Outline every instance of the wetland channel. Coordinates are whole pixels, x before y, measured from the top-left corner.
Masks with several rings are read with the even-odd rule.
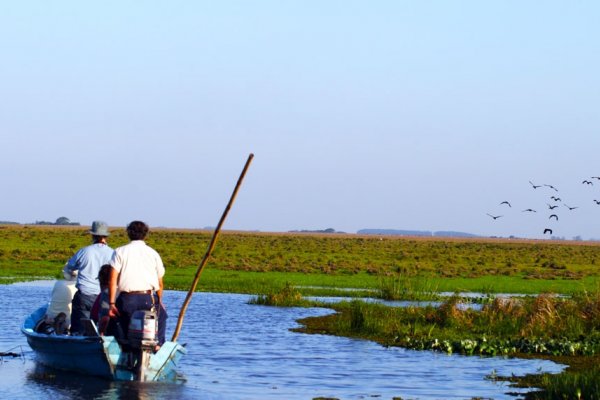
[[[490,399],[515,399],[524,389],[511,388],[508,383],[487,379],[491,375],[507,376],[543,372],[559,373],[565,367],[547,360],[450,355],[425,351],[416,351],[399,348],[386,348],[371,342],[331,336],[296,333],[289,330],[298,326],[297,320],[309,316],[324,315],[333,311],[325,308],[285,308],[250,305],[248,295],[210,293],[195,293],[186,314],[179,341],[187,344],[188,354],[183,357],[179,369],[181,381],[156,384],[107,381],[50,370],[37,364],[33,353],[19,329],[24,317],[49,299],[53,282],[33,282],[24,284],[0,285],[0,307],[3,311],[0,320],[0,352],[23,352],[23,358],[2,359],[0,363],[0,392],[3,398],[18,399],[44,398],[63,399],[93,398],[112,399],[297,399],[308,400],[318,397],[345,399],[391,399],[395,397],[406,399],[469,399],[475,397]],[[172,334],[186,292],[166,291],[164,298],[169,314],[167,336]]]

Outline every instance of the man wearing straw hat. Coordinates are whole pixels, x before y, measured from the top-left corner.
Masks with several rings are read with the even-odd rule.
[[[92,236],[92,244],[82,248],[75,253],[68,261],[66,268],[71,271],[79,271],[76,284],[77,290],[73,298],[72,304],[71,329],[71,334],[80,334],[83,330],[81,319],[89,319],[91,309],[100,291],[100,286],[97,278],[101,266],[109,262],[114,251],[107,243],[107,237],[110,235],[107,224],[103,221],[93,221],[91,229],[89,232]]]

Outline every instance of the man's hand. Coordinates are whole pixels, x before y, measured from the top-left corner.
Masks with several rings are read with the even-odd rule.
[[[111,318],[115,318],[119,316],[120,315],[118,310],[115,304],[113,303],[114,304],[110,304],[110,308],[108,314],[109,317]]]

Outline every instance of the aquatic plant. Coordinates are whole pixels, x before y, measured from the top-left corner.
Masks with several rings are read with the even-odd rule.
[[[273,306],[296,306],[303,305],[301,293],[288,282],[286,282],[285,286],[278,291],[276,291],[266,294],[259,295],[249,301],[250,304],[266,305]]]
[[[332,333],[375,340],[386,345],[400,346],[412,349],[442,351],[450,353],[491,355],[539,354],[543,355],[588,356],[600,353],[600,326],[585,323],[580,330],[571,328],[571,315],[577,315],[576,311],[586,307],[586,303],[581,303],[575,300],[551,295],[540,296],[536,298],[498,299],[479,311],[460,307],[460,298],[454,295],[439,306],[395,308],[379,304],[366,303],[359,300],[331,305],[337,312],[335,320],[330,320],[327,329]]]
[[[435,300],[439,299],[438,290],[438,286],[435,281],[427,277],[418,276],[415,272],[408,269],[401,270],[403,271],[387,275],[380,276],[378,280],[379,290],[379,297],[386,300],[407,300],[422,301]]]
[[[361,331],[365,329],[365,310],[363,307],[364,302],[357,300],[351,302],[350,327],[351,331]]]
[[[527,377],[532,385],[544,389],[531,392],[526,395],[526,399],[531,400],[546,400],[563,399],[586,400],[600,400],[600,368],[596,365],[580,371],[570,371],[566,373],[558,374],[549,374],[545,373],[540,376]]]

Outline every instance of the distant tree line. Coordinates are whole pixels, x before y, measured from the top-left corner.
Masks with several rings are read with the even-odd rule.
[[[80,226],[80,222],[70,222],[69,218],[62,216],[64,217],[61,217],[57,218],[55,222],[43,221],[37,221],[31,225],[49,225],[72,226]],[[19,222],[7,221],[0,221],[0,224],[11,225],[20,225],[20,223]]]
[[[357,234],[366,235],[388,235],[411,236],[426,236],[430,237],[434,236],[443,237],[478,237],[478,235],[473,234],[464,232],[450,231],[434,231],[436,232],[429,231],[411,230],[389,229],[362,229],[357,231]]]
[[[288,232],[295,233],[346,233],[344,232],[337,231],[333,228],[326,228],[328,229],[318,230],[292,230]]]
[[[63,226],[68,225],[74,226],[78,226],[81,224],[78,222],[70,222],[69,218],[62,216],[64,217],[61,217],[57,218],[55,222],[41,221],[37,221],[36,220],[35,225],[59,225]]]

